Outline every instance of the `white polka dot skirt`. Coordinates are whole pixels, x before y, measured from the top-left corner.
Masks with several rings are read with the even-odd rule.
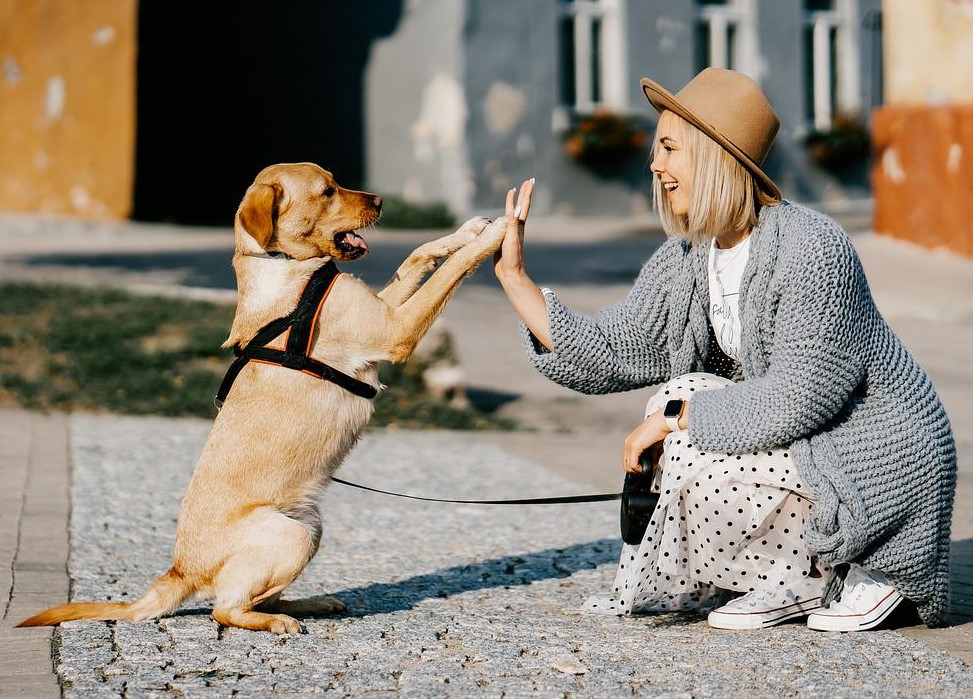
[[[586,610],[611,614],[704,610],[724,602],[729,592],[783,591],[812,573],[812,557],[804,543],[803,532],[811,504],[786,447],[743,454],[704,452],[691,443],[688,430],[666,436],[659,468],[655,470],[653,489],[658,488],[660,499],[640,545],[624,545],[610,598],[591,598],[583,604]],[[662,386],[647,404],[646,415],[660,409],[671,398],[690,399],[695,391],[721,389],[733,382],[710,374],[695,373],[679,377]]]

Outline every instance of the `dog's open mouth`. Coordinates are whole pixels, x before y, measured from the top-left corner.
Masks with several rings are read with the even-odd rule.
[[[334,237],[335,246],[349,259],[357,259],[369,251],[368,245],[365,239],[355,231],[338,232]]]

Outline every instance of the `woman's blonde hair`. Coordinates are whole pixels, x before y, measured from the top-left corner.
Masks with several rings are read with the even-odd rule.
[[[671,111],[677,125],[678,136],[693,158],[694,167],[690,209],[688,215],[674,215],[658,175],[652,178],[653,203],[660,216],[664,230],[671,236],[678,235],[693,244],[707,242],[721,232],[747,232],[756,225],[760,206],[776,206],[779,202],[761,190],[755,177],[731,154],[703,132]],[[658,139],[653,142],[650,158],[654,160]]]

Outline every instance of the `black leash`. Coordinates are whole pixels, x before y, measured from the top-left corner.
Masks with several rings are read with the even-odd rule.
[[[391,496],[423,501],[460,504],[493,505],[559,504],[599,502],[618,500],[622,497],[621,493],[583,495],[539,498],[493,500],[480,500],[446,499],[426,497],[393,492],[379,489],[359,484],[334,477],[331,479],[338,483],[363,490]]]

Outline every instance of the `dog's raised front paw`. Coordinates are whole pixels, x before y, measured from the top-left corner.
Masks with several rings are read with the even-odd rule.
[[[500,216],[488,224],[481,233],[478,239],[489,246],[491,250],[495,250],[499,248],[504,238],[507,228],[507,216]]]
[[[478,216],[470,219],[461,225],[459,230],[464,232],[471,233],[475,236],[479,236],[487,227],[492,222],[488,219],[482,216]]]

